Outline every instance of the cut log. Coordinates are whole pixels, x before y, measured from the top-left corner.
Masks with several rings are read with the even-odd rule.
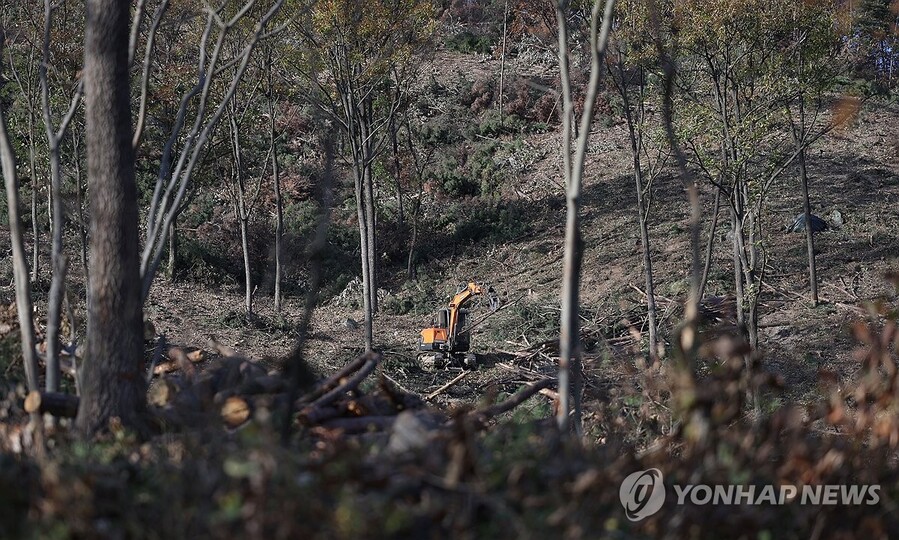
[[[28,394],[25,400],[24,406],[25,412],[32,413],[50,414],[57,417],[74,418],[77,414],[79,403],[79,397],[69,394],[51,392],[33,391]]]
[[[232,396],[226,400],[221,410],[221,416],[227,426],[231,428],[235,428],[243,424],[250,418],[251,412],[251,407],[246,399],[236,396]]]

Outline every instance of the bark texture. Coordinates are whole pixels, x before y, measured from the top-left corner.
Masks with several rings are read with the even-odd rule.
[[[116,416],[124,426],[141,431],[146,400],[146,384],[143,375],[142,311],[139,254],[137,194],[135,182],[129,95],[128,53],[129,33],[129,2],[118,0],[87,0],[84,76],[86,103],[87,174],[90,193],[90,274],[87,348],[83,377],[82,397],[75,424],[82,433],[89,436],[107,428],[111,419]]]

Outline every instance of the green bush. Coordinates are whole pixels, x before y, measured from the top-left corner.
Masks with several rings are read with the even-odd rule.
[[[501,201],[488,198],[481,198],[452,205],[448,213],[450,217],[453,240],[459,244],[487,242],[503,243],[513,240],[529,230],[529,226],[518,206],[505,203]]]
[[[450,156],[442,161],[438,166],[435,175],[441,187],[443,192],[452,197],[456,197],[471,196],[479,194],[480,184],[468,175],[466,170],[461,167],[455,157]]]
[[[491,37],[486,35],[477,35],[469,31],[462,31],[446,39],[445,44],[449,49],[464,53],[473,53],[490,54],[493,45]]]

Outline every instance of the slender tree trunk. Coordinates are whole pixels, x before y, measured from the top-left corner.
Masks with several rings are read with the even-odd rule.
[[[250,211],[247,205],[245,192],[246,187],[239,128],[236,118],[236,111],[232,110],[229,115],[229,123],[231,131],[232,148],[234,163],[236,206],[236,216],[238,220],[241,238],[241,244],[245,275],[245,310],[248,318],[253,315],[252,303],[253,289],[249,249],[248,230],[248,223],[250,215]]]
[[[83,177],[82,176],[80,144],[80,137],[78,132],[73,132],[74,168],[75,172],[76,204],[78,219],[78,230],[80,241],[80,258],[84,279],[84,283],[89,283],[88,250],[88,239],[87,228],[84,213],[84,194],[82,186]]]
[[[413,281],[417,280],[417,271],[415,261],[415,256],[417,245],[417,237],[418,235],[421,191],[420,189],[419,195],[419,199],[413,207],[412,222],[412,230],[409,247],[407,262],[407,279]]]
[[[39,390],[38,366],[33,321],[33,309],[21,217],[19,213],[20,201],[15,159],[7,133],[5,113],[0,105],[0,159],[6,192],[16,296],[16,303],[25,373],[29,391]],[[0,29],[0,61],[2,56],[4,38],[2,29]]]
[[[594,0],[591,18],[590,46],[591,50],[591,68],[580,124],[572,145],[572,130],[575,123],[568,53],[568,2],[561,0],[556,5],[556,16],[558,28],[558,53],[563,100],[563,138],[562,145],[564,174],[566,182],[566,228],[564,244],[559,349],[560,347],[558,387],[560,396],[557,422],[561,432],[567,432],[572,425],[577,436],[582,436],[581,400],[583,388],[583,378],[579,329],[579,302],[580,280],[583,252],[583,241],[580,228],[580,203],[586,155],[594,106],[613,17],[614,0],[606,0],[600,29],[601,0]]]
[[[362,269],[364,322],[364,335],[366,352],[371,352],[373,348],[373,325],[371,303],[371,276],[369,266],[369,251],[366,212],[363,191],[363,171],[358,161],[354,171],[355,183],[355,194],[357,205],[357,218],[359,223],[361,263]]]
[[[362,148],[363,164],[363,181],[367,242],[368,266],[370,278],[369,296],[372,315],[378,312],[378,300],[377,296],[378,284],[378,259],[376,235],[376,205],[374,191],[374,179],[372,173],[372,165],[373,157],[370,140],[370,125],[368,125],[370,104],[365,104],[363,113],[366,117],[360,122],[363,138]]]
[[[276,113],[274,92],[273,85],[272,50],[269,46],[267,59],[268,67],[267,79],[268,83],[269,131],[272,158],[272,169],[274,188],[276,217],[274,245],[275,252],[274,256],[275,261],[274,308],[276,314],[281,314],[282,304],[281,284],[282,280],[282,263],[281,259],[283,231],[283,203],[281,190],[280,171],[277,145],[275,115]]]
[[[168,258],[167,265],[169,281],[174,283],[177,275],[178,247],[177,224],[177,217],[173,217],[168,232]]]
[[[253,316],[253,297],[251,267],[248,237],[248,220],[241,215],[240,222],[241,241],[245,274],[245,306],[247,317]],[[241,204],[242,208],[245,205]]]
[[[31,210],[32,232],[33,243],[32,248],[32,256],[31,279],[33,283],[38,283],[40,271],[40,246],[38,196],[38,185],[36,176],[32,176],[31,183]]]
[[[500,121],[500,130],[502,131],[504,124],[504,97],[505,75],[506,48],[507,32],[508,4],[508,0],[504,0],[502,33],[501,52],[501,58],[499,84],[499,94],[498,105]]]
[[[62,303],[64,294],[66,263],[63,251],[63,232],[65,216],[61,186],[60,155],[59,143],[55,136],[50,135],[51,190],[53,205],[53,216],[51,246],[51,263],[52,275],[50,293],[48,299],[48,308],[46,338],[46,389],[49,393],[58,391],[59,377],[59,352],[60,348],[59,331],[61,321]],[[48,125],[48,132],[52,129]]]
[[[401,169],[399,149],[397,133],[399,129],[395,121],[395,115],[391,115],[389,123],[389,132],[391,140],[393,164],[398,213],[397,218],[397,225],[400,230],[404,229],[405,221],[403,198],[403,192],[401,178]]]
[[[39,276],[40,257],[39,259],[40,248],[38,204],[38,184],[36,164],[36,147],[34,133],[34,127],[33,110],[30,110],[28,116],[29,167],[31,178],[31,219],[33,244],[32,251],[31,282],[37,283]],[[29,104],[31,108],[34,105]]]
[[[734,277],[735,283],[735,294],[737,323],[741,328],[745,328],[745,301],[742,259],[740,255],[740,246],[739,237],[742,236],[742,232],[737,212],[738,211],[731,207],[732,252]]]
[[[813,306],[817,306],[819,301],[815,254],[814,249],[814,242],[811,218],[811,210],[808,181],[804,135],[805,131],[804,112],[804,96],[800,96],[800,115],[799,136],[796,141],[799,151],[798,162],[803,201],[803,208],[805,219],[805,232],[807,248],[810,287]]]
[[[648,229],[647,224],[648,215],[644,195],[644,181],[640,153],[643,148],[643,100],[642,93],[643,81],[641,73],[640,83],[641,89],[638,108],[640,117],[635,121],[630,105],[629,92],[622,68],[620,72],[621,76],[620,92],[623,100],[624,110],[631,144],[632,162],[637,203],[637,213],[641,242],[647,303],[648,335],[648,343],[650,358],[658,359],[656,306],[654,292],[654,282]]]
[[[111,419],[115,417],[126,427],[142,431],[144,427],[143,413],[146,405],[146,380],[144,376],[141,287],[139,260],[138,213],[130,109],[128,51],[130,12],[129,3],[116,0],[86,0],[86,11],[84,79],[86,112],[87,174],[90,193],[90,252],[91,271],[86,362],[84,366],[82,394],[76,424],[83,434],[90,435],[107,428]]]
[[[716,192],[712,217],[709,229],[704,263],[702,276],[699,288],[698,296],[701,301],[704,296],[709,276],[715,242],[715,237],[717,226],[718,218],[720,211],[720,200],[722,189],[716,187]]]
[[[372,276],[370,265],[371,260],[370,253],[372,248],[369,242],[370,236],[368,226],[369,222],[366,201],[367,182],[366,177],[369,164],[366,159],[365,146],[365,133],[362,129],[363,120],[359,110],[359,104],[355,101],[351,90],[346,90],[340,93],[345,113],[353,165],[354,181],[354,192],[357,209],[357,215],[360,237],[360,251],[363,291],[364,332],[365,348],[366,352],[371,352],[373,348],[373,313],[371,300]]]

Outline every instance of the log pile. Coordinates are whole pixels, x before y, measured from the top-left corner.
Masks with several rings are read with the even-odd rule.
[[[227,428],[236,429],[253,419],[258,411],[283,411],[288,409],[289,382],[279,371],[270,371],[258,362],[240,356],[232,350],[212,343],[209,349],[218,354],[199,370],[194,365],[208,356],[204,351],[189,351],[171,346],[164,354],[164,360],[152,370],[157,376],[148,393],[149,410],[155,426],[162,431],[196,428],[221,422]],[[374,376],[381,360],[381,354],[368,353],[351,361],[334,374],[318,382],[292,403],[295,426],[310,430],[337,430],[347,435],[374,432],[401,432],[408,439],[412,433],[448,428],[452,423],[447,413],[429,405],[427,399],[401,389],[382,374],[373,385],[364,383]],[[545,379],[525,385],[519,392],[499,404],[462,412],[474,425],[483,426],[496,416],[510,410],[537,393],[546,393],[556,381]],[[62,393],[32,392],[25,401],[25,411],[72,418],[77,414],[79,397]]]

